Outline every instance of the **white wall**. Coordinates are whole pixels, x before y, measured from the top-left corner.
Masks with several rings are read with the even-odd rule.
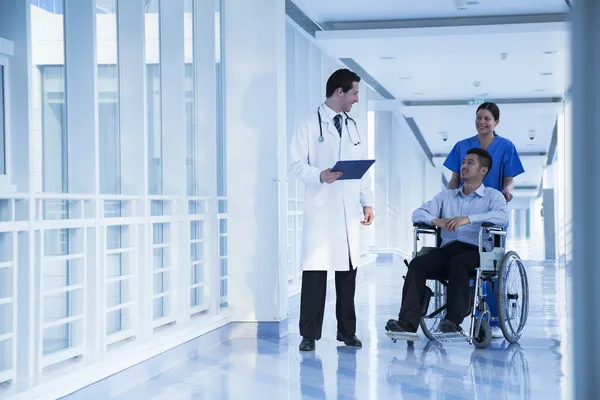
[[[543,199],[542,195],[541,197],[530,199],[530,241],[529,258],[532,260],[545,260],[545,251],[544,228],[543,219],[541,215],[542,209]]]
[[[571,241],[572,237],[572,123],[571,119],[572,113],[572,103],[568,101],[559,115],[557,123],[558,127],[556,169],[556,191],[555,195],[556,201],[556,225],[557,233],[556,237],[557,249],[557,255],[560,261],[569,262],[572,260],[572,245]]]
[[[430,163],[403,116],[399,113],[388,111],[378,111],[375,115],[375,154],[377,161],[377,166],[375,180],[375,192],[377,205],[376,234],[375,249],[380,252],[400,252],[408,255],[412,251],[413,241],[412,214],[414,210],[430,199],[441,190],[441,173]]]

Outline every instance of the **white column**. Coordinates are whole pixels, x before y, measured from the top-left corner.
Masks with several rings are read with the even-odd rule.
[[[121,185],[123,194],[144,195],[147,191],[147,145],[145,131],[145,70],[145,41],[144,4],[143,0],[117,1],[118,60],[119,76],[120,134],[122,150],[121,169]]]
[[[65,0],[64,8],[66,84],[68,147],[68,175],[69,179],[68,188],[70,193],[79,193],[92,194],[97,192],[98,179],[96,175],[98,170],[96,164],[98,159],[96,142],[97,130],[97,78],[95,32],[96,28],[95,0]]]
[[[286,158],[286,135],[285,4],[279,0],[255,0],[240,2],[224,1],[225,82],[227,142],[228,204],[229,303],[233,310],[235,321],[279,321],[287,317],[286,237],[287,233]]]
[[[70,193],[99,194],[99,179],[97,81],[96,48],[96,0],[65,0],[64,6],[67,128],[68,136],[68,189]],[[104,306],[106,299],[102,296],[105,283],[102,259],[99,255],[101,239],[96,229],[88,229],[88,251],[85,256],[84,283],[85,324],[84,331],[84,341],[87,347],[86,356],[91,359],[97,359],[105,331],[104,318]],[[96,201],[96,218],[99,209]],[[94,298],[98,301],[89,301]]]
[[[600,25],[596,24],[600,17],[600,3],[596,0],[576,0],[574,4],[572,30],[573,128],[572,132],[573,190],[568,196],[572,196],[573,206],[573,299],[570,305],[574,313],[573,330],[574,338],[569,340],[574,344],[573,373],[576,399],[593,399],[600,398],[600,381],[597,374],[600,369],[600,321],[596,316],[600,307],[600,271],[597,267],[598,254],[596,250],[600,241],[600,210],[597,206],[600,202],[600,193],[594,175],[600,168],[600,137],[598,133],[597,115],[600,108],[600,78],[597,73],[600,62]]]
[[[181,198],[186,197],[186,125],[185,102],[185,68],[184,45],[184,5],[183,0],[161,0],[160,5],[159,21],[160,31],[160,58],[162,103],[161,108],[163,167],[163,194],[168,195],[174,195]],[[171,273],[169,290],[173,293],[171,307],[173,315],[181,322],[189,319],[189,291],[190,283],[189,260],[189,224],[186,220],[173,223],[170,232],[172,244],[171,261],[174,267]],[[188,204],[184,201],[176,203],[173,211],[180,215],[186,215],[188,211]]]
[[[186,135],[185,112],[185,88],[184,84],[185,74],[184,43],[184,9],[183,0],[161,0],[160,5],[159,21],[160,31],[160,59],[162,104],[161,108],[163,165],[163,194],[168,195],[184,196],[186,192]]]

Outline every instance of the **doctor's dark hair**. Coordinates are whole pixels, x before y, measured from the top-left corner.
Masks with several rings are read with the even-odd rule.
[[[480,165],[480,167],[487,167],[488,169],[486,176],[488,174],[492,167],[492,158],[489,152],[481,148],[472,148],[467,151],[467,155],[470,154],[475,154],[478,156],[478,160]]]
[[[326,97],[330,98],[338,88],[342,88],[343,92],[346,93],[352,89],[354,82],[360,82],[361,78],[354,72],[347,69],[337,69],[329,78],[326,84]]]
[[[500,118],[500,112],[499,108],[495,103],[491,102],[484,102],[477,108],[477,112],[481,110],[485,110],[489,111],[492,115],[495,121],[498,121]]]

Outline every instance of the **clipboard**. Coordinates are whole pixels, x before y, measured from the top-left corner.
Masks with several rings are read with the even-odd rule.
[[[375,162],[375,160],[348,160],[346,161],[338,161],[335,165],[331,170],[333,172],[341,172],[344,174],[337,180],[354,180],[361,179],[364,175]]]

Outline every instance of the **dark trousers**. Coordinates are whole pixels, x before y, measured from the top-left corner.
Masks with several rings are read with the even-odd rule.
[[[470,295],[469,280],[475,273],[475,268],[479,267],[480,263],[478,248],[472,245],[460,242],[454,242],[442,248],[433,250],[412,260],[409,266],[403,288],[402,303],[398,320],[410,323],[416,330],[422,316],[422,302],[424,298],[426,283],[426,279],[437,279],[448,280],[446,318],[459,326],[468,312]]]
[[[321,338],[326,297],[327,275],[327,271],[304,271],[302,280],[300,314],[299,328],[301,336],[318,340]],[[337,330],[344,335],[353,336],[356,332],[356,318],[354,301],[356,282],[356,269],[349,265],[349,271],[335,271]]]

